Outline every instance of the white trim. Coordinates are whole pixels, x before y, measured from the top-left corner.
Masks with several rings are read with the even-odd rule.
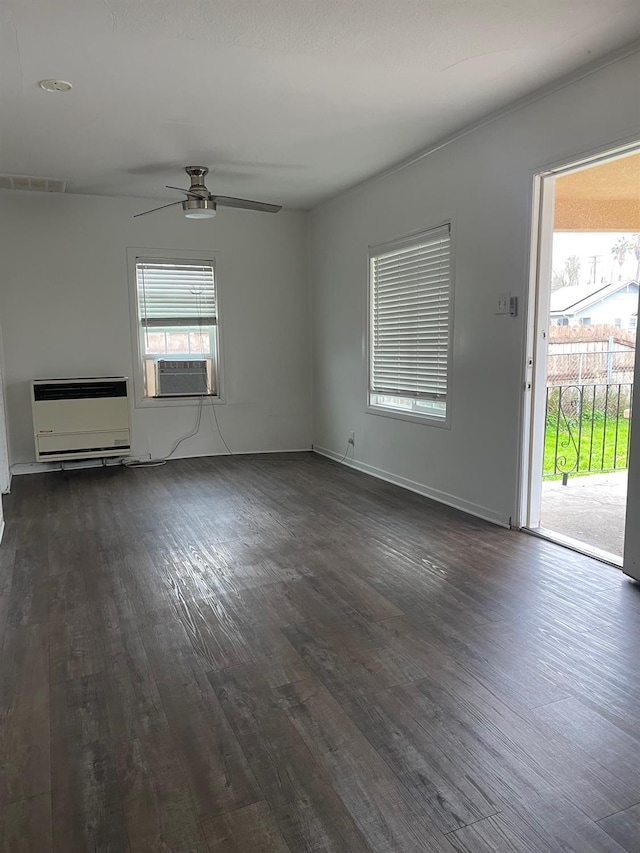
[[[6,383],[5,370],[4,347],[2,335],[2,331],[0,329],[0,491],[5,494],[10,490],[11,479],[9,457],[9,447],[6,399]]]
[[[48,472],[56,472],[99,467],[103,467],[101,459],[89,459],[66,462],[63,469],[60,463],[51,462],[39,463],[15,463],[11,469],[13,475],[40,474]],[[229,453],[225,452],[204,454],[198,453],[172,456],[167,462],[177,461],[184,459],[224,457],[232,457],[252,455],[286,454],[293,453],[310,453],[314,448],[310,445],[302,448],[292,448],[269,450],[251,450]],[[116,458],[107,460],[107,466],[120,466],[123,460],[149,461],[151,457],[149,453],[144,454],[134,454],[129,457]]]
[[[537,303],[537,280],[539,261],[538,255],[543,181],[541,175],[534,175],[532,182],[532,193],[529,217],[529,232],[530,236],[527,274],[525,288],[525,301],[524,332],[521,351],[522,377],[518,432],[520,439],[518,444],[516,496],[514,517],[519,528],[526,524],[529,507],[529,496],[530,471],[532,400],[534,372],[535,328],[535,311]]]
[[[196,453],[185,454],[181,456],[173,456],[166,461],[170,462],[182,459],[207,458],[224,457],[228,458],[255,455],[268,455],[279,454],[302,453],[310,453],[313,449],[311,445],[300,448],[289,448],[266,450],[252,450],[234,451],[231,453],[224,451],[220,452],[204,453],[200,452]]]
[[[366,314],[363,341],[365,390],[365,413],[375,415],[409,421],[451,430],[452,418],[452,403],[455,307],[456,245],[455,218],[452,214],[434,225],[421,228],[375,245],[369,245],[367,257],[366,294]],[[370,379],[371,363],[371,303],[372,293],[371,262],[373,257],[388,251],[409,246],[440,231],[447,229],[449,241],[449,305],[447,369],[446,413],[444,418],[435,417],[426,413],[412,412],[380,406],[371,403]]]
[[[133,363],[133,402],[135,408],[144,408],[186,406],[197,407],[200,399],[152,397],[145,396],[143,359],[140,344],[140,325],[138,317],[138,301],[136,264],[138,258],[207,263],[211,263],[214,269],[217,319],[216,329],[217,345],[217,376],[218,394],[200,398],[219,405],[226,403],[224,383],[224,360],[223,313],[220,280],[220,253],[212,250],[184,250],[126,246],[127,277],[129,288],[130,320]]]
[[[555,178],[583,170],[627,156],[640,151],[640,143],[637,133],[622,140],[611,140],[585,152],[568,155],[553,163],[539,166],[530,172],[532,191],[530,228],[529,271],[526,287],[527,312],[522,371],[520,418],[520,442],[515,513],[518,528],[537,529],[539,522],[541,480],[538,484],[533,469],[542,470],[542,461],[544,438],[536,443],[533,435],[536,417],[532,407],[541,403],[535,396],[540,394],[541,375],[543,371],[546,385],[546,348],[548,340],[541,341],[543,326],[548,336],[553,226]],[[546,273],[549,283],[545,306],[540,306],[540,277]],[[637,48],[624,56],[637,52]]]
[[[544,413],[546,386],[550,294],[551,290],[554,203],[555,199],[555,177],[549,173],[534,176],[533,204],[537,207],[532,218],[530,279],[528,285],[528,303],[523,393],[521,413],[520,499],[516,514],[519,526],[535,528],[539,526],[541,506],[541,493],[544,447]]]
[[[216,395],[203,394],[202,396],[193,395],[178,397],[163,396],[151,397],[146,397],[140,400],[134,398],[134,407],[138,409],[161,407],[184,406],[198,407],[200,399],[203,399],[207,405],[225,405],[227,401]]]
[[[365,408],[365,414],[369,414],[409,421],[415,423],[422,423],[427,426],[432,426],[447,429],[451,429],[450,417],[441,418],[431,415],[408,410],[406,411],[389,407],[378,406],[369,403]],[[447,410],[449,406],[449,402],[447,400]],[[368,396],[371,396],[369,391]]]
[[[11,467],[12,476],[20,476],[26,474],[39,474],[49,472],[69,471],[82,469],[93,468],[120,466],[123,460],[135,459],[142,461],[146,461],[150,459],[150,454],[135,454],[132,456],[110,457],[104,457],[104,463],[102,458],[91,458],[65,461],[63,462],[38,462],[14,463]]]
[[[571,154],[553,162],[537,166],[530,173],[532,184],[529,254],[529,271],[526,288],[527,314],[523,357],[520,416],[520,444],[518,469],[518,480],[514,517],[519,528],[536,528],[538,521],[540,496],[531,494],[533,468],[536,463],[532,458],[536,452],[532,431],[535,427],[532,407],[535,401],[536,383],[540,369],[539,348],[540,321],[538,300],[539,290],[539,280],[545,266],[550,268],[548,272],[550,281],[551,245],[553,234],[553,199],[549,201],[549,188],[554,186],[553,179],[621,158],[640,151],[640,144],[637,133],[619,140],[610,140],[585,152]],[[638,52],[635,48],[619,58]],[[546,322],[548,328],[550,314],[548,310]],[[546,186],[546,198],[543,190]]]
[[[427,486],[384,470],[353,459],[344,459],[344,455],[313,444],[314,452],[369,475],[401,487],[448,506],[502,527],[511,528],[510,518],[490,509],[439,490]]]
[[[607,141],[596,147],[576,155],[567,156],[551,163],[547,163],[540,168],[535,168],[535,174],[550,175],[561,177],[585,170],[623,158],[640,151],[640,144],[637,131],[632,134],[621,139]]]

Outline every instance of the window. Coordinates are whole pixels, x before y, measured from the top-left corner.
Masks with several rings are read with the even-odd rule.
[[[634,330],[637,326],[637,316],[631,316],[629,319],[629,328]]]
[[[581,317],[579,321],[580,325],[585,325],[583,326],[591,325],[591,317]]]
[[[444,426],[448,421],[448,379],[451,337],[450,225],[446,225],[407,239],[374,249],[370,255],[369,342],[369,412],[427,420]]]
[[[615,328],[620,329],[622,328],[622,320],[621,318],[617,318],[614,320],[614,324]]]
[[[218,320],[214,265],[212,261],[182,260],[136,257],[135,264],[136,296],[139,344],[143,378],[144,397],[149,398],[172,396],[219,396],[218,355]]]

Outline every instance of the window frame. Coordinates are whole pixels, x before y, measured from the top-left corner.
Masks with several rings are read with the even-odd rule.
[[[130,303],[131,335],[134,373],[133,377],[134,403],[136,408],[172,407],[177,406],[198,406],[203,399],[211,404],[225,404],[224,383],[223,331],[221,319],[223,311],[219,275],[220,262],[217,254],[209,251],[155,249],[144,247],[126,247]],[[210,263],[214,270],[217,325],[216,323],[217,352],[213,354],[213,369],[217,382],[217,394],[201,394],[151,397],[146,395],[144,371],[145,371],[145,356],[143,352],[143,327],[140,321],[138,302],[137,264],[139,260],[158,260],[179,263]]]
[[[366,278],[367,296],[367,304],[365,343],[365,383],[366,387],[365,412],[369,414],[417,423],[443,429],[451,429],[452,417],[453,358],[455,287],[455,235],[453,217],[434,225],[402,236],[387,242],[369,246],[367,258],[367,274]],[[430,414],[372,404],[371,377],[373,290],[372,263],[373,258],[390,251],[415,245],[430,237],[435,232],[448,227],[449,231],[449,251],[450,255],[449,278],[449,314],[448,331],[446,413],[444,418]]]

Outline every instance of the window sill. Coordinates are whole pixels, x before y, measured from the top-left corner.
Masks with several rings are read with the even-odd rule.
[[[437,418],[429,415],[369,405],[365,409],[366,413],[390,418],[418,423],[439,428],[450,429],[450,418]]]
[[[135,408],[148,408],[163,407],[186,406],[192,407],[198,405],[200,401],[214,405],[225,404],[225,400],[221,397],[216,395],[203,395],[196,394],[192,395],[179,395],[173,396],[169,395],[165,395],[154,397],[147,397],[135,399]]]

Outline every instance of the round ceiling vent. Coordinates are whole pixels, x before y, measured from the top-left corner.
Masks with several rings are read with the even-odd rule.
[[[72,89],[72,84],[66,81],[55,79],[46,79],[39,81],[40,88],[46,91],[55,92],[65,92]]]

